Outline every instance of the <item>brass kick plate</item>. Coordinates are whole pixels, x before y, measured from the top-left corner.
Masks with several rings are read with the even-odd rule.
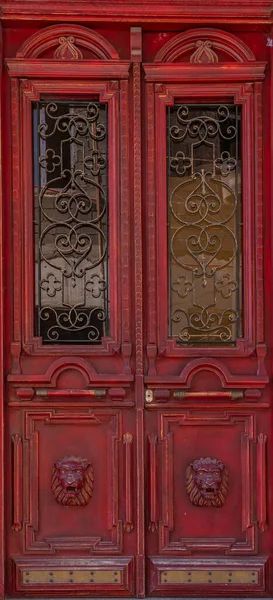
[[[231,585],[233,584],[237,585],[244,584],[258,584],[258,570],[226,570],[213,570],[209,571],[205,570],[190,570],[167,570],[160,573],[161,584],[175,584],[173,583],[182,584],[227,584]]]
[[[24,570],[22,573],[22,582],[24,585],[39,584],[47,584],[51,585],[58,584],[71,584],[69,585],[77,584],[121,584],[121,571],[115,570],[71,570],[55,570]]]

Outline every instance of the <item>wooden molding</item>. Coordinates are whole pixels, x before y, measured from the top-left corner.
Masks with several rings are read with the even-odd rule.
[[[13,523],[12,528],[15,532],[19,532],[22,528],[22,522],[23,516],[22,512],[23,494],[23,466],[22,443],[22,439],[19,434],[15,434],[12,436],[13,448]]]
[[[49,388],[55,388],[57,384],[57,380],[59,376],[66,371],[74,370],[82,375],[83,380],[83,384],[86,384],[86,388],[93,387],[94,383],[116,383],[119,381],[125,384],[133,380],[133,375],[111,374],[98,374],[91,362],[79,356],[63,356],[63,358],[54,359],[44,374],[12,374],[8,376],[8,381],[12,382],[13,385],[21,387],[30,384],[36,388],[46,387]]]
[[[267,462],[266,458],[267,446],[267,435],[261,432],[257,437],[257,503],[258,523],[259,531],[264,532],[268,529],[267,516]]]
[[[158,436],[152,432],[148,437],[149,445],[149,524],[148,526],[150,531],[155,532],[158,528],[158,516],[157,509],[158,487],[158,459],[157,454]]]
[[[142,62],[142,31],[141,27],[131,27],[130,32],[130,51],[131,61],[134,62]]]
[[[83,80],[93,78],[101,80],[104,79],[125,79],[128,77],[129,65],[129,61],[100,61],[84,60],[79,62],[74,60],[70,60],[45,59],[45,60],[33,58],[28,59],[18,58],[13,59],[6,59],[6,64],[11,77],[22,77],[43,79],[65,79],[71,77]]]
[[[132,469],[132,448],[133,436],[129,433],[125,433],[123,436],[123,443],[125,447],[125,511],[123,528],[126,533],[130,533],[134,528],[133,521],[133,492]]]
[[[189,62],[177,63],[172,64],[171,70],[168,63],[155,63],[144,64],[145,80],[149,82],[179,83],[183,80],[183,83],[191,82],[193,83],[202,82],[203,86],[203,98],[205,93],[204,86],[208,83],[231,83],[240,82],[240,83],[264,79],[266,64],[265,62],[233,62],[208,64],[204,63],[193,64]],[[225,94],[228,95],[228,89]]]
[[[99,22],[115,21],[132,22],[149,22],[155,18],[158,22],[177,23],[196,23],[197,18],[199,23],[217,22],[226,23],[253,23],[264,24],[270,22],[272,7],[272,0],[228,0],[223,0],[217,3],[213,0],[209,0],[205,3],[201,0],[172,0],[171,4],[166,0],[130,0],[130,2],[119,0],[114,3],[110,0],[93,0],[89,2],[81,0],[76,3],[69,0],[59,0],[57,4],[55,0],[49,0],[37,7],[37,0],[2,0],[1,4],[2,12],[2,18],[6,19],[11,18],[21,20],[28,18],[40,19],[64,18],[73,22],[76,18],[85,22],[89,20]]]

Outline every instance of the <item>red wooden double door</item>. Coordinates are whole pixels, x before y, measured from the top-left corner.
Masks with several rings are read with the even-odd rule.
[[[6,444],[6,565],[7,593],[11,596],[259,596],[272,594],[270,579],[269,468],[267,457],[270,419],[264,319],[264,231],[267,181],[263,164],[264,106],[266,90],[266,50],[259,38],[203,28],[172,32],[142,32],[140,28],[98,30],[69,24],[37,28],[32,35],[21,29],[17,42],[5,40],[6,170],[6,248],[12,262],[6,280],[7,347]]]

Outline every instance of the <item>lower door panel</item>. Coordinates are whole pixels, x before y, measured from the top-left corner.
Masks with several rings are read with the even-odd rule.
[[[180,596],[188,596],[193,595],[201,597],[206,596],[222,595],[231,596],[239,594],[254,595],[266,591],[267,580],[269,575],[269,562],[266,558],[254,559],[201,559],[197,558],[191,559],[167,559],[156,557],[151,557],[149,563],[149,591],[151,595]]]
[[[116,558],[93,559],[53,559],[48,558],[44,559],[13,559],[13,574],[16,590],[22,593],[33,594],[46,593],[61,595],[65,593],[77,595],[95,594],[101,596],[104,591],[104,595],[132,595],[134,587],[133,571],[134,559],[129,557],[123,558],[114,557]]]
[[[149,506],[149,531],[147,535],[149,594],[163,596],[200,596],[265,595],[269,593],[269,554],[266,515],[266,466],[267,436],[263,431],[264,415],[250,407],[235,406],[222,408],[218,405],[206,407],[170,407],[149,406],[147,412],[147,438]]]
[[[13,502],[8,504],[10,526],[8,540],[8,580],[10,584],[9,595],[66,595],[129,596],[134,594],[135,523],[133,516],[133,501],[134,477],[133,464],[135,448],[134,414],[129,411],[115,408],[69,407],[58,405],[10,409],[11,435],[10,441],[11,453],[10,459],[12,478],[9,485],[13,493]]]

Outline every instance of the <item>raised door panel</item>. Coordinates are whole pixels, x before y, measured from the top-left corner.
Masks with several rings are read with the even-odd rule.
[[[147,415],[148,433],[147,441],[148,465],[148,489],[147,500],[149,508],[147,541],[150,593],[181,594],[197,594],[203,584],[206,594],[220,593],[229,585],[231,594],[248,589],[253,594],[266,589],[268,585],[268,565],[265,556],[261,557],[261,545],[268,553],[268,533],[263,537],[268,528],[267,512],[267,430],[266,417],[252,407],[247,410],[237,405],[235,409],[223,408],[217,403],[213,405],[208,400],[206,407],[193,408],[187,402],[187,408],[150,408]],[[266,431],[260,432],[260,427]]]
[[[60,589],[62,564],[60,556],[69,557],[69,567],[65,571],[75,571],[76,576],[66,580],[65,572],[62,576],[64,585],[82,583],[87,595],[99,582],[106,591],[110,582],[114,586],[108,592],[125,591],[127,583],[131,589],[133,583],[131,569],[129,581],[121,571],[118,556],[124,554],[129,556],[123,564],[126,569],[134,553],[135,535],[133,530],[135,525],[133,491],[135,487],[133,465],[135,449],[134,419],[132,413],[116,409],[72,408],[48,405],[42,409],[26,408],[20,411],[13,409],[11,416],[11,471],[13,475],[10,487],[13,492],[13,500],[9,508],[9,522],[13,531],[9,540],[10,568],[15,564],[21,574],[12,582],[12,593],[24,588],[30,593],[42,586],[45,593],[50,594],[52,590]],[[90,573],[78,572],[81,564],[88,570],[102,571],[107,566],[105,578],[101,572],[92,580]],[[24,554],[18,563],[18,550]],[[101,561],[100,556],[108,557],[107,561]],[[81,557],[85,557],[86,561],[77,561]],[[53,576],[49,577],[49,571],[55,572]],[[118,576],[113,575],[118,569]],[[27,571],[32,572],[28,578]],[[21,560],[24,567],[21,571]]]

